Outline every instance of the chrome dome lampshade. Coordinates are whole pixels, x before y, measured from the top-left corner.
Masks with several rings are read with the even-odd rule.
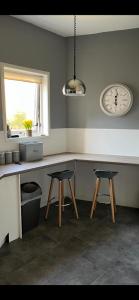
[[[75,78],[76,79],[72,79],[68,80],[66,84],[64,85],[63,90],[63,94],[67,96],[84,96],[86,92],[86,88],[84,83],[80,80]]]
[[[86,89],[85,84],[81,80],[76,78],[76,16],[74,16],[74,74],[73,79],[68,80],[64,86],[62,90],[63,94],[66,96],[84,96],[86,93]]]

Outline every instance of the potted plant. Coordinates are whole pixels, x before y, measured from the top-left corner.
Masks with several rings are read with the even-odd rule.
[[[24,128],[25,126],[27,136],[32,136],[32,127],[33,123],[32,125],[32,120],[28,119],[25,119],[23,122]]]

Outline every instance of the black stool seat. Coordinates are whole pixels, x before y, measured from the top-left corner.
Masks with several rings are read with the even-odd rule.
[[[49,177],[50,175],[50,177],[58,179],[60,181],[64,180],[65,179],[71,179],[72,175],[73,177],[74,171],[70,170],[63,170],[65,171],[61,171],[48,174]]]
[[[119,173],[115,171],[105,170],[94,169],[95,175],[99,178],[106,178],[111,179],[117,174]]]

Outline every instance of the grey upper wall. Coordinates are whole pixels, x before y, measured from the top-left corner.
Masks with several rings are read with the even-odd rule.
[[[62,88],[67,78],[73,77],[73,38],[64,38],[48,31],[9,16],[0,15],[0,61],[21,66],[32,67],[30,68],[41,69],[50,72],[50,108],[51,128],[62,128],[66,127],[89,128],[139,128],[139,29],[135,29],[82,36],[77,37],[77,76],[85,82],[87,89],[87,93],[85,97],[73,97],[69,98],[62,95]],[[101,91],[108,85],[116,82],[120,82],[129,85],[133,92],[134,98],[134,102],[133,106],[128,114],[122,117],[115,118],[105,115],[101,110],[99,104],[99,99]],[[2,115],[0,115],[0,131],[2,128]],[[1,102],[0,104],[0,112],[1,110]]]
[[[50,72],[50,116],[51,128],[61,128],[66,127],[66,103],[65,98],[62,94],[62,88],[65,82],[66,72],[66,40],[62,37],[48,31],[42,29],[33,25],[14,18],[10,16],[0,15],[0,61],[3,62],[33,68]],[[0,117],[0,130],[2,130],[2,114]]]
[[[77,37],[77,46],[76,57],[77,63],[76,67],[77,71],[77,77],[82,80],[83,80],[86,85],[87,91],[86,96],[82,97],[68,97],[68,127],[76,128],[120,128],[139,129],[139,29],[131,29],[122,31],[110,32],[91,35],[81,36]],[[101,91],[108,85],[117,82],[128,85],[132,90],[134,98],[134,102],[130,112],[124,116],[116,118],[105,115],[100,109],[99,100]],[[73,38],[67,38],[68,56],[68,78],[72,77],[73,73]]]

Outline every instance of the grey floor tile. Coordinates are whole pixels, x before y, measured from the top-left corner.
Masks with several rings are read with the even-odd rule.
[[[130,267],[132,266],[127,266],[123,268],[122,269],[122,265],[121,267],[113,267],[113,270],[110,270],[106,272],[95,280],[95,281],[92,282],[92,285],[138,285],[139,283],[139,270],[137,270],[133,268]]]
[[[98,204],[96,213],[93,219],[89,219],[91,206],[89,201],[77,201],[80,219],[76,220],[72,207],[67,208],[62,216],[62,227],[58,228],[57,217],[57,210],[56,206],[52,206],[48,221],[45,221],[43,216],[44,210],[42,212],[39,226],[28,232],[24,235],[22,240],[19,239],[5,246],[0,249],[0,285],[87,285],[117,285],[121,284],[128,285],[139,284],[139,209],[135,209],[117,206],[116,223],[112,223],[110,205]]]
[[[69,259],[62,265],[55,265],[52,272],[50,272],[46,278],[42,281],[41,280],[41,284],[58,285],[89,285],[94,280],[101,274],[102,274],[101,270],[94,270],[91,262],[82,257],[78,257],[73,259]]]

